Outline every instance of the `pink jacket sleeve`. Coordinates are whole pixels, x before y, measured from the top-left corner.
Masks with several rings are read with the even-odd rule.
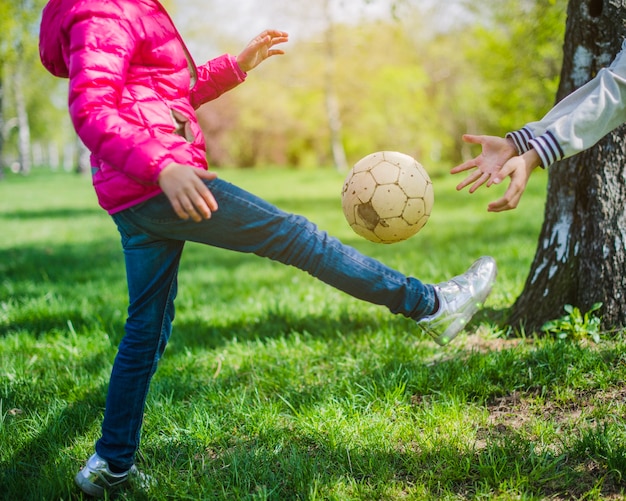
[[[241,70],[234,56],[226,54],[211,60],[197,68],[197,76],[198,80],[191,93],[191,103],[195,109],[207,102],[215,99],[224,93],[232,89],[241,83],[246,79],[247,74]]]

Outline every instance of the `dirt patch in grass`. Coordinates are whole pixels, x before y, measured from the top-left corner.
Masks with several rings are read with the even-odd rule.
[[[477,454],[481,454],[495,444],[519,442],[534,447],[535,453],[552,458],[559,463],[559,468],[569,472],[562,478],[545,483],[539,489],[548,499],[561,501],[579,499],[595,492],[603,500],[624,500],[624,480],[621,473],[610,469],[602,453],[581,451],[579,444],[584,433],[595,433],[606,425],[621,426],[626,420],[626,411],[623,404],[626,400],[626,382],[600,390],[573,389],[566,398],[561,394],[551,394],[550,389],[536,390],[516,390],[494,398],[484,406],[488,414],[485,426],[477,430],[474,447]],[[534,344],[533,339],[510,339],[490,338],[479,333],[459,339],[461,351],[469,353],[485,353],[496,352]],[[624,444],[616,443],[611,445],[616,449],[623,448]],[[587,349],[597,349],[596,345],[588,345]]]
[[[466,338],[459,339],[459,343],[465,350],[474,352],[485,353],[504,350],[513,348],[523,344],[533,344],[532,339],[514,338],[509,339],[489,337],[481,333],[480,330],[476,333],[465,337]]]

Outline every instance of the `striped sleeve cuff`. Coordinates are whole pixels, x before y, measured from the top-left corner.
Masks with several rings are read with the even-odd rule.
[[[529,141],[529,145],[536,150],[541,160],[542,166],[545,168],[564,158],[564,152],[554,136],[550,131],[546,131],[545,133]]]
[[[528,151],[531,147],[530,140],[534,139],[534,135],[531,130],[526,127],[519,130],[507,133],[506,138],[512,139],[520,155]]]

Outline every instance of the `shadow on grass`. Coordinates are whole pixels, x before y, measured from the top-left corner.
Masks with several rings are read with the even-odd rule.
[[[178,352],[187,348],[217,349],[236,340],[241,343],[269,340],[287,337],[291,335],[305,333],[316,339],[333,339],[339,335],[345,337],[360,336],[368,332],[375,332],[383,328],[389,328],[393,330],[404,330],[418,340],[426,341],[430,339],[414,321],[402,317],[398,317],[388,313],[381,306],[381,316],[343,312],[329,314],[303,315],[289,309],[276,306],[267,309],[264,314],[256,317],[252,320],[230,321],[225,325],[218,326],[197,320],[175,319],[171,344],[167,352]],[[483,323],[496,328],[506,328],[505,322],[510,309],[485,308],[477,313],[467,326],[466,330],[471,333]]]
[[[481,324],[488,324],[499,329],[507,329],[507,320],[511,312],[511,307],[501,308],[495,308],[486,306],[478,311],[467,325],[467,330],[471,331],[478,327]]]
[[[608,450],[598,450],[593,457],[581,453],[576,443],[565,447],[558,453],[537,450],[521,433],[508,431],[488,442],[463,451],[446,439],[430,444],[392,444],[384,451],[348,444],[333,445],[323,434],[296,433],[287,429],[266,429],[266,437],[233,444],[227,448],[216,444],[197,451],[192,462],[183,457],[175,467],[191,479],[191,484],[198,499],[254,499],[256,495],[271,500],[325,499],[324,494],[330,492],[333,500],[341,492],[353,499],[394,499],[398,496],[410,499],[437,499],[454,495],[462,499],[471,499],[509,490],[516,499],[520,493],[540,499],[578,499],[591,492],[604,498],[624,493],[619,472],[605,470],[602,474],[591,470]],[[176,456],[176,450],[150,450],[149,455],[160,453],[169,457]],[[176,497],[180,492],[168,492],[167,486],[162,493],[163,498]],[[612,455],[625,455],[623,446]]]
[[[303,499],[314,493],[327,492],[340,485],[352,492],[354,499],[389,499],[393,494],[420,485],[431,499],[451,492],[463,498],[481,491],[499,492],[502,486],[540,498],[559,497],[573,500],[593,490],[605,496],[621,493],[620,479],[626,472],[626,447],[603,439],[567,442],[556,452],[549,447],[542,450],[524,434],[512,428],[487,430],[473,446],[461,448],[440,429],[441,436],[414,442],[390,443],[382,450],[360,445],[358,436],[353,442],[344,436],[333,435],[322,421],[313,430],[296,421],[281,428],[265,423],[259,432],[250,436],[243,429],[225,442],[207,442],[185,435],[165,446],[160,442],[146,444],[144,454],[151,458],[165,458],[168,467],[188,475],[186,483],[167,481],[156,498],[139,493],[129,499],[165,499],[178,497],[181,484],[195,491],[184,494],[199,499],[250,499],[263,494],[267,500]],[[519,352],[458,354],[428,367],[421,361],[391,362],[370,372],[353,374],[341,382],[341,388],[369,388],[380,391],[403,384],[414,397],[414,405],[428,405],[424,397],[449,398],[463,394],[468,402],[485,402],[511,388],[531,390],[537,387],[547,388],[566,380],[573,364],[580,364],[580,347],[560,342],[521,356]],[[48,417],[48,424],[0,465],[0,485],[6,485],[6,499],[55,499],[75,497],[77,492],[71,480],[84,458],[77,458],[71,466],[60,454],[93,428],[94,422],[100,418],[106,388],[104,384],[88,389],[79,400]],[[261,389],[262,398],[291,403],[294,412],[324,404],[330,396],[343,397],[337,382],[329,381],[303,387],[298,383],[283,385],[272,395]],[[288,336],[290,332],[316,326],[324,319],[317,317],[294,318],[276,313],[270,315],[256,327],[268,330],[268,337]],[[247,392],[240,373],[219,381],[220,412],[228,411],[230,397]],[[166,376],[171,381],[173,400],[198,397],[192,392],[201,388],[184,388],[178,375]],[[87,371],[96,371],[102,360],[97,356],[85,359],[79,364]],[[376,323],[355,321],[353,335],[361,336]],[[230,327],[215,331],[216,338],[208,342],[219,344],[232,335]],[[327,320],[323,326],[326,333],[346,324]],[[254,329],[247,334],[257,340],[260,331]],[[247,335],[242,323],[236,335]]]
[[[0,219],[11,220],[25,220],[52,219],[58,219],[66,221],[81,217],[102,216],[103,212],[99,207],[95,206],[92,208],[71,208],[67,207],[35,210],[29,209],[0,212]]]
[[[103,240],[79,245],[66,244],[47,247],[29,246],[0,250],[0,274],[3,278],[0,288],[0,304],[3,304],[5,315],[0,317],[0,336],[15,332],[29,332],[37,336],[56,330],[65,331],[70,324],[76,330],[93,327],[94,323],[116,331],[120,329],[120,311],[125,311],[127,304],[119,303],[116,310],[111,297],[126,298],[123,258],[118,241]],[[123,291],[117,295],[114,291]]]
[[[103,239],[78,244],[28,245],[0,250],[0,270],[6,281],[15,281],[18,286],[20,281],[53,281],[60,284],[70,285],[83,282],[96,277],[123,276],[123,256],[119,239]]]
[[[263,493],[263,499],[305,499],[315,493],[322,497],[338,486],[351,494],[349,499],[394,499],[398,493],[407,494],[409,499],[434,499],[452,494],[464,499],[510,491],[514,495],[535,496],[539,499],[580,499],[592,492],[601,498],[623,494],[622,479],[626,473],[626,450],[621,423],[562,433],[561,442],[545,444],[529,431],[506,426],[488,427],[478,430],[474,444],[459,443],[450,434],[446,422],[428,428],[423,438],[393,439],[381,446],[361,445],[365,441],[333,421],[333,414],[319,414],[320,421],[307,419],[308,411],[334,403],[339,406],[338,415],[348,420],[340,408],[346,395],[331,381],[311,386],[278,386],[273,394],[259,388],[261,401],[289,402],[289,407],[281,412],[283,426],[276,426],[270,419],[257,428],[249,422],[251,416],[245,412],[235,434],[205,441],[193,436],[178,436],[176,440],[149,444],[145,449],[148,457],[178,458],[170,467],[180,472],[172,475],[184,479],[193,491],[185,494],[200,499],[250,499]],[[414,406],[429,406],[431,402],[444,402],[463,393],[468,403],[485,402],[490,396],[475,388],[482,387],[492,396],[511,388],[535,388],[520,367],[532,367],[539,383],[544,388],[565,380],[576,358],[576,348],[561,345],[522,356],[514,351],[500,362],[491,354],[472,354],[469,361],[462,355],[427,368],[418,361],[403,364],[405,371],[399,371],[399,364],[392,363],[369,374],[356,374],[341,382],[341,387],[373,390],[368,403],[375,403],[387,387],[405,384],[408,392],[423,392],[411,400]],[[241,398],[249,394],[241,376],[221,382],[216,412],[238,418]],[[454,387],[454,381],[468,381],[467,372],[473,388]],[[176,497],[177,493],[165,487],[162,497]],[[507,372],[501,373],[512,359],[520,361]],[[260,405],[251,399],[250,409]],[[499,364],[491,373],[484,369]],[[413,493],[415,486],[424,488]]]
[[[72,402],[68,402],[56,412],[51,412],[44,402],[34,403],[19,414],[4,416],[3,430],[20,428],[26,434],[25,426],[18,421],[32,419],[38,423],[45,422],[30,439],[22,441],[16,449],[11,451],[4,451],[3,456],[8,458],[0,463],[0,484],[2,488],[0,499],[12,500],[51,499],[69,499],[75,497],[72,479],[86,458],[77,458],[71,465],[67,460],[67,451],[96,425],[104,406],[107,383],[100,383],[87,388],[80,392],[80,398]],[[77,365],[94,374],[100,372],[103,362],[101,353],[88,357],[84,357]],[[11,405],[13,399],[10,394],[5,396],[4,405]],[[16,423],[8,423],[12,419]]]

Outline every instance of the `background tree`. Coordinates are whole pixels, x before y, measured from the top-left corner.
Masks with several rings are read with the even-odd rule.
[[[10,95],[12,99],[14,114],[13,120],[4,119],[5,101],[2,102],[2,131],[5,138],[14,128],[17,132],[17,145],[19,170],[23,173],[29,173],[31,166],[30,141],[30,130],[27,107],[27,98],[24,91],[26,69],[33,66],[29,61],[33,39],[33,20],[38,13],[38,3],[28,0],[20,0],[13,2],[3,2],[0,8],[2,36],[0,43],[0,57],[1,95],[6,97]],[[0,145],[0,155],[4,150],[4,140]]]
[[[511,323],[524,323],[528,329],[539,329],[545,321],[561,317],[564,305],[569,304],[587,312],[595,302],[601,302],[604,328],[621,328],[626,326],[626,204],[626,147],[625,128],[621,127],[598,143],[594,148],[554,165],[550,170],[544,221],[533,263],[523,291],[512,308]],[[559,100],[595,76],[600,68],[609,64],[619,50],[626,33],[626,9],[621,2],[594,0],[569,0],[563,64],[557,99]]]
[[[5,139],[6,120],[4,114],[5,92],[5,78],[7,61],[11,58],[12,48],[9,35],[14,31],[16,22],[13,14],[15,7],[13,3],[6,0],[0,1],[0,98],[0,179],[3,174],[3,155]]]
[[[74,134],[67,116],[66,83],[52,77],[41,65],[38,54],[38,22],[45,0],[0,0],[0,132],[0,167],[11,165],[16,167],[21,173],[27,173],[33,163],[51,165],[58,165],[58,158],[50,159],[50,153],[57,155],[61,145],[75,142]],[[32,155],[36,149],[37,155]]]
[[[282,165],[292,167],[314,167],[338,165],[331,144],[340,144],[349,164],[368,153],[381,149],[395,149],[417,156],[434,176],[445,175],[464,149],[459,136],[480,126],[495,133],[543,113],[553,102],[559,70],[563,28],[565,0],[486,0],[479,11],[467,8],[468,0],[335,0],[316,3],[242,0],[236,3],[211,0],[187,0],[181,2],[165,1],[198,63],[225,52],[235,53],[261,29],[272,26],[291,32],[286,57],[276,58],[253,72],[249,82],[199,110],[211,163],[216,166]],[[20,115],[31,132],[21,144],[30,143],[34,165],[75,167],[78,159],[76,137],[67,115],[67,82],[48,75],[37,59],[37,23],[44,0],[0,0],[0,71],[5,72],[3,116],[12,125]],[[7,163],[17,164],[19,141],[18,128],[12,128],[2,149]],[[22,62],[22,84],[16,86],[23,95],[25,113],[14,85],[17,59]],[[334,104],[337,128],[329,127],[328,103]],[[332,27],[332,52],[326,43],[329,23]],[[335,99],[328,100],[330,81]]]
[[[323,0],[323,13],[326,25],[324,29],[324,50],[325,70],[324,87],[326,110],[332,156],[335,168],[340,171],[346,171],[348,168],[348,163],[342,137],[342,123],[340,105],[337,95],[335,82],[336,74],[335,68],[336,62],[336,49],[335,24],[331,10],[331,0]]]

